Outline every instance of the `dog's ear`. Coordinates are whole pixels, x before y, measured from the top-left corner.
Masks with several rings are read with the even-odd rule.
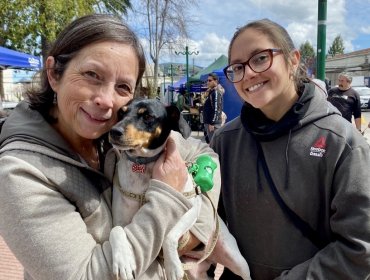
[[[191,134],[191,128],[182,115],[177,107],[173,105],[169,105],[171,106],[166,106],[166,111],[171,123],[171,130],[174,130],[180,132],[185,139],[189,137]]]

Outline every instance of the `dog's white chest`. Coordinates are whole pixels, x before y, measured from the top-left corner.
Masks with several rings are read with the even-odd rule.
[[[128,159],[124,153],[122,153],[121,157],[116,166],[116,175],[117,177],[114,181],[112,205],[113,215],[113,222],[114,226],[118,225],[125,226],[131,222],[134,215],[145,202],[145,193],[149,186],[149,182],[152,177],[152,172],[155,162],[151,162],[147,164],[142,165],[134,163]],[[188,174],[188,179],[183,192],[189,192],[193,190],[193,182],[190,174]]]
[[[113,221],[114,225],[119,225],[124,226],[130,223],[135,213],[137,212],[144,202],[145,193],[148,189],[154,163],[154,162],[146,164],[137,164],[128,160],[124,153],[116,166],[116,175],[118,180],[115,180],[114,184],[119,184],[114,186],[113,191],[113,203],[112,207],[113,211]]]

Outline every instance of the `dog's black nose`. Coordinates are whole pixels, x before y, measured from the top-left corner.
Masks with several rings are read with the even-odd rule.
[[[122,136],[124,131],[121,127],[114,126],[110,131],[109,133],[111,138],[114,139],[116,139]]]

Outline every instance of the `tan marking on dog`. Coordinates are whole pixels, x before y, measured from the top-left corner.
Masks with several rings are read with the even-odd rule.
[[[125,135],[125,141],[126,143],[130,143],[130,146],[140,146],[146,148],[148,147],[152,139],[157,137],[159,136],[161,132],[161,128],[160,127],[156,128],[155,132],[151,133],[146,131],[141,131],[137,129],[134,125],[131,124],[126,127],[124,135]]]
[[[145,108],[139,108],[138,113],[138,114],[142,114],[148,110]]]
[[[154,134],[157,138],[161,133],[162,131],[162,128],[161,127],[157,127]]]

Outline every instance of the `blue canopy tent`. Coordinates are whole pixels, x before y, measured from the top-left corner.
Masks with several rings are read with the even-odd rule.
[[[180,78],[177,82],[173,83],[173,88],[180,88],[181,85],[185,85],[186,83],[186,76],[182,76],[184,77]]]
[[[223,69],[218,69],[211,72],[214,73],[219,77],[219,83],[223,86],[225,90],[225,94],[223,96],[223,111],[226,113],[227,117],[227,122],[230,121],[240,115],[241,108],[243,104],[242,100],[239,96],[233,84],[229,81],[227,79],[224,73],[223,74]],[[203,81],[207,81],[208,73],[203,75],[199,78]]]
[[[163,103],[168,104],[174,103],[177,99],[177,96],[178,92],[180,89],[185,87],[186,81],[186,76],[183,76],[177,81],[172,84],[174,85],[168,85],[167,90],[164,95],[164,97],[162,101]]]
[[[41,67],[41,61],[39,57],[16,51],[2,47],[0,47],[0,67],[4,69],[8,68],[29,69],[40,69]]]

